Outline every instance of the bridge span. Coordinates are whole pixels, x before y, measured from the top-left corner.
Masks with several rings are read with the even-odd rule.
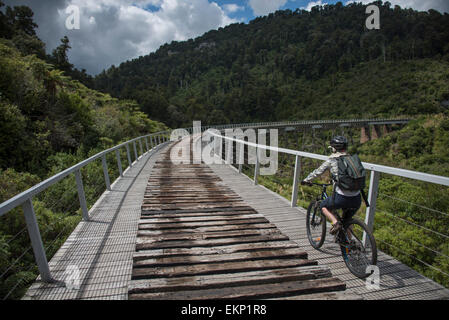
[[[385,253],[379,252],[380,287],[374,290],[367,287],[365,281],[355,277],[347,269],[341,257],[339,249],[329,235],[322,250],[314,250],[308,243],[305,226],[305,210],[257,183],[257,173],[252,180],[221,159],[219,164],[192,163],[174,164],[169,160],[170,151],[177,143],[190,143],[190,138],[179,141],[169,142],[166,133],[149,145],[145,137],[131,141],[137,158],[102,195],[62,246],[47,264],[45,252],[39,252],[39,230],[33,234],[32,219],[28,217],[29,230],[37,263],[41,274],[27,291],[23,299],[229,299],[237,298],[284,299],[449,299],[449,290],[413,270]],[[15,205],[22,204],[25,214],[33,214],[31,196],[25,202],[19,195],[0,207],[0,215]],[[400,170],[399,175],[433,181],[433,176]],[[373,165],[367,168],[373,172],[370,188],[376,188],[376,172],[391,168]],[[437,183],[449,185],[449,178],[439,177]],[[137,153],[136,142],[140,145],[141,155]],[[148,147],[144,153],[142,142]],[[76,173],[76,168],[66,174]],[[315,154],[317,159],[326,158]],[[81,208],[84,199],[80,196]]]

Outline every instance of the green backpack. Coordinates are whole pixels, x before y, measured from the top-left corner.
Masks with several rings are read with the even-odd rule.
[[[364,189],[365,185],[366,175],[365,170],[358,155],[345,155],[337,158],[338,164],[338,179],[336,183],[341,189],[351,191],[360,191]]]

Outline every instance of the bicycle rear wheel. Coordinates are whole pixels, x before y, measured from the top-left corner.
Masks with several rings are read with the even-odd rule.
[[[325,240],[326,230],[326,218],[322,213],[320,209],[319,202],[315,201],[311,201],[311,202],[307,210],[306,221],[307,235],[310,243],[315,249],[319,249],[323,244]]]
[[[340,243],[341,252],[345,263],[351,273],[362,279],[367,277],[371,274],[367,272],[367,266],[376,265],[377,261],[377,249],[374,237],[366,225],[366,224],[356,219],[352,219],[344,224],[344,229],[343,234],[347,235],[345,244]],[[363,243],[363,233],[366,232],[366,237],[365,246]]]

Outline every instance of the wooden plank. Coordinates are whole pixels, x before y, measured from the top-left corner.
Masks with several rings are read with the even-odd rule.
[[[150,299],[179,300],[232,299],[257,299],[279,297],[302,294],[308,294],[321,292],[345,290],[345,285],[341,280],[334,278],[326,278],[324,279],[289,281],[280,283],[276,283],[219,288],[200,290],[188,290],[182,291],[134,294],[129,295],[129,300]]]
[[[292,260],[288,259],[271,259],[267,260],[261,260],[238,262],[226,262],[206,264],[188,265],[178,266],[160,267],[134,268],[132,274],[132,279],[144,279],[160,277],[174,277],[200,275],[222,273],[231,273],[260,270],[270,270],[291,267],[318,265],[315,260],[297,259]]]
[[[259,224],[251,224],[229,225],[207,227],[174,229],[165,229],[161,230],[152,228],[147,229],[147,235],[157,235],[175,233],[206,233],[211,232],[232,231],[236,230],[259,229],[273,229],[277,227],[273,224],[267,223],[263,223]],[[148,225],[139,225],[138,228],[140,230],[146,230]]]
[[[167,248],[180,248],[203,247],[212,247],[224,245],[239,244],[250,243],[255,242],[278,241],[282,241],[289,240],[289,238],[282,234],[274,234],[267,236],[268,235],[260,236],[252,236],[237,238],[229,238],[209,240],[181,241],[164,241],[160,242],[149,240],[142,240],[138,238],[136,242],[136,250],[160,249]]]
[[[197,204],[198,206],[204,204],[208,204],[206,203],[221,205],[221,203],[228,203],[230,202],[235,203],[242,202],[242,201],[237,199],[233,200],[229,198],[223,197],[219,198],[215,198],[211,197],[203,198],[198,197],[198,199],[190,198],[192,199],[182,199],[174,198],[171,200],[164,201],[159,199],[144,199],[142,203],[143,203],[144,207],[146,205],[153,205],[151,204],[160,205],[175,205],[186,204],[190,205],[191,204]]]
[[[244,214],[233,216],[218,215],[214,216],[210,216],[188,217],[164,218],[159,218],[152,215],[147,215],[141,216],[141,220],[146,220],[146,223],[152,223],[156,224],[163,223],[171,223],[175,222],[182,223],[187,222],[185,223],[194,222],[204,222],[223,221],[227,221],[231,222],[235,220],[245,220],[257,218],[265,218],[260,214],[258,213],[248,214],[249,215]]]
[[[332,277],[329,268],[321,266],[307,266],[305,267],[295,267],[282,269],[268,270],[264,270],[225,274],[216,274],[187,277],[165,278],[158,278],[147,280],[133,280],[129,287],[129,293],[144,293],[159,292],[206,289],[215,288],[220,288],[230,286],[237,286],[274,283],[280,282],[305,280]]]
[[[299,248],[293,241],[276,241],[272,242],[261,242],[240,244],[236,244],[227,246],[213,247],[176,248],[160,249],[148,250],[144,250],[134,253],[133,260],[136,261],[143,259],[150,258],[193,255],[205,255],[226,254],[243,252],[257,250],[272,250],[294,248]]]
[[[159,214],[148,212],[142,212],[142,216],[150,216],[154,218],[168,218],[191,217],[200,217],[223,216],[235,216],[245,214],[243,215],[248,215],[257,214],[257,211],[253,210],[254,211],[245,210],[247,211],[230,211],[224,212],[226,211],[206,212],[189,212],[167,213],[157,213]]]
[[[202,240],[222,238],[232,238],[263,235],[281,234],[281,232],[276,228],[273,229],[267,229],[237,230],[238,231],[232,230],[219,232],[199,233],[185,233],[181,232],[177,233],[163,233],[159,235],[155,235],[150,232],[152,231],[140,230],[137,233],[137,235],[141,241],[147,240],[162,241],[172,241],[176,240],[178,241],[183,240],[187,241],[196,240]]]
[[[251,260],[251,261],[267,259],[286,259],[288,258],[293,259],[297,258],[302,259],[307,259],[307,254],[305,251],[295,248],[289,249],[282,249],[267,251],[267,250],[236,253],[215,255],[209,255],[205,256],[197,255],[174,257],[152,258],[135,261],[133,266],[136,268],[145,267],[149,267],[179,265],[190,265],[194,264],[217,263],[235,261],[246,261]]]
[[[205,208],[185,209],[163,210],[153,210],[149,211],[145,210],[142,210],[142,213],[147,215],[150,214],[162,214],[183,213],[198,213],[225,212],[245,211],[249,211],[254,212],[255,210],[245,205],[243,206],[238,206],[227,208]]]
[[[242,206],[240,205],[244,202],[231,202],[227,201],[229,202],[214,203],[192,204],[164,204],[158,205],[144,204],[141,206],[142,210],[163,210],[184,209],[189,209],[194,210],[192,209],[211,208],[231,208],[235,206]]]
[[[140,226],[145,226],[144,229],[149,230],[153,229],[155,230],[164,229],[187,228],[193,228],[211,226],[235,225],[248,224],[253,224],[266,223],[269,221],[264,218],[256,218],[252,219],[237,220],[229,221],[225,220],[217,221],[193,222],[179,222],[173,221],[170,223],[164,223],[156,224],[149,222],[145,219],[140,219]]]

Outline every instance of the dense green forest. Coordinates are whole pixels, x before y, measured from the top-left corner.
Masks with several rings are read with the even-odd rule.
[[[134,101],[117,99],[86,87],[78,81],[71,79],[70,74],[79,72],[67,60],[68,38],[62,39],[61,44],[50,56],[45,54],[45,45],[35,34],[36,24],[32,21],[33,13],[29,8],[20,6],[0,12],[0,203],[29,188],[41,181],[109,147],[138,136],[168,129],[164,124],[149,119]],[[0,218],[0,298],[19,298],[29,282],[35,279],[37,272],[21,208],[17,208]],[[34,206],[48,257],[53,255],[81,219],[74,177],[68,177],[33,199]],[[94,162],[82,170],[85,191],[89,208],[105,189],[102,173],[101,163]],[[118,177],[118,169],[112,156],[108,159],[111,178]],[[126,154],[122,154],[122,159],[126,159]]]
[[[200,120],[208,124],[262,121],[365,117],[406,114],[410,115],[446,112],[441,102],[449,100],[448,74],[449,60],[449,15],[432,10],[421,12],[392,6],[388,3],[375,2],[380,8],[381,30],[367,30],[365,26],[365,5],[355,3],[344,6],[340,3],[315,7],[309,12],[302,10],[285,10],[254,19],[247,24],[234,24],[209,32],[198,38],[164,45],[154,53],[114,66],[94,78],[95,87],[117,97],[137,99],[145,113],[173,127],[192,125],[191,120]]]

